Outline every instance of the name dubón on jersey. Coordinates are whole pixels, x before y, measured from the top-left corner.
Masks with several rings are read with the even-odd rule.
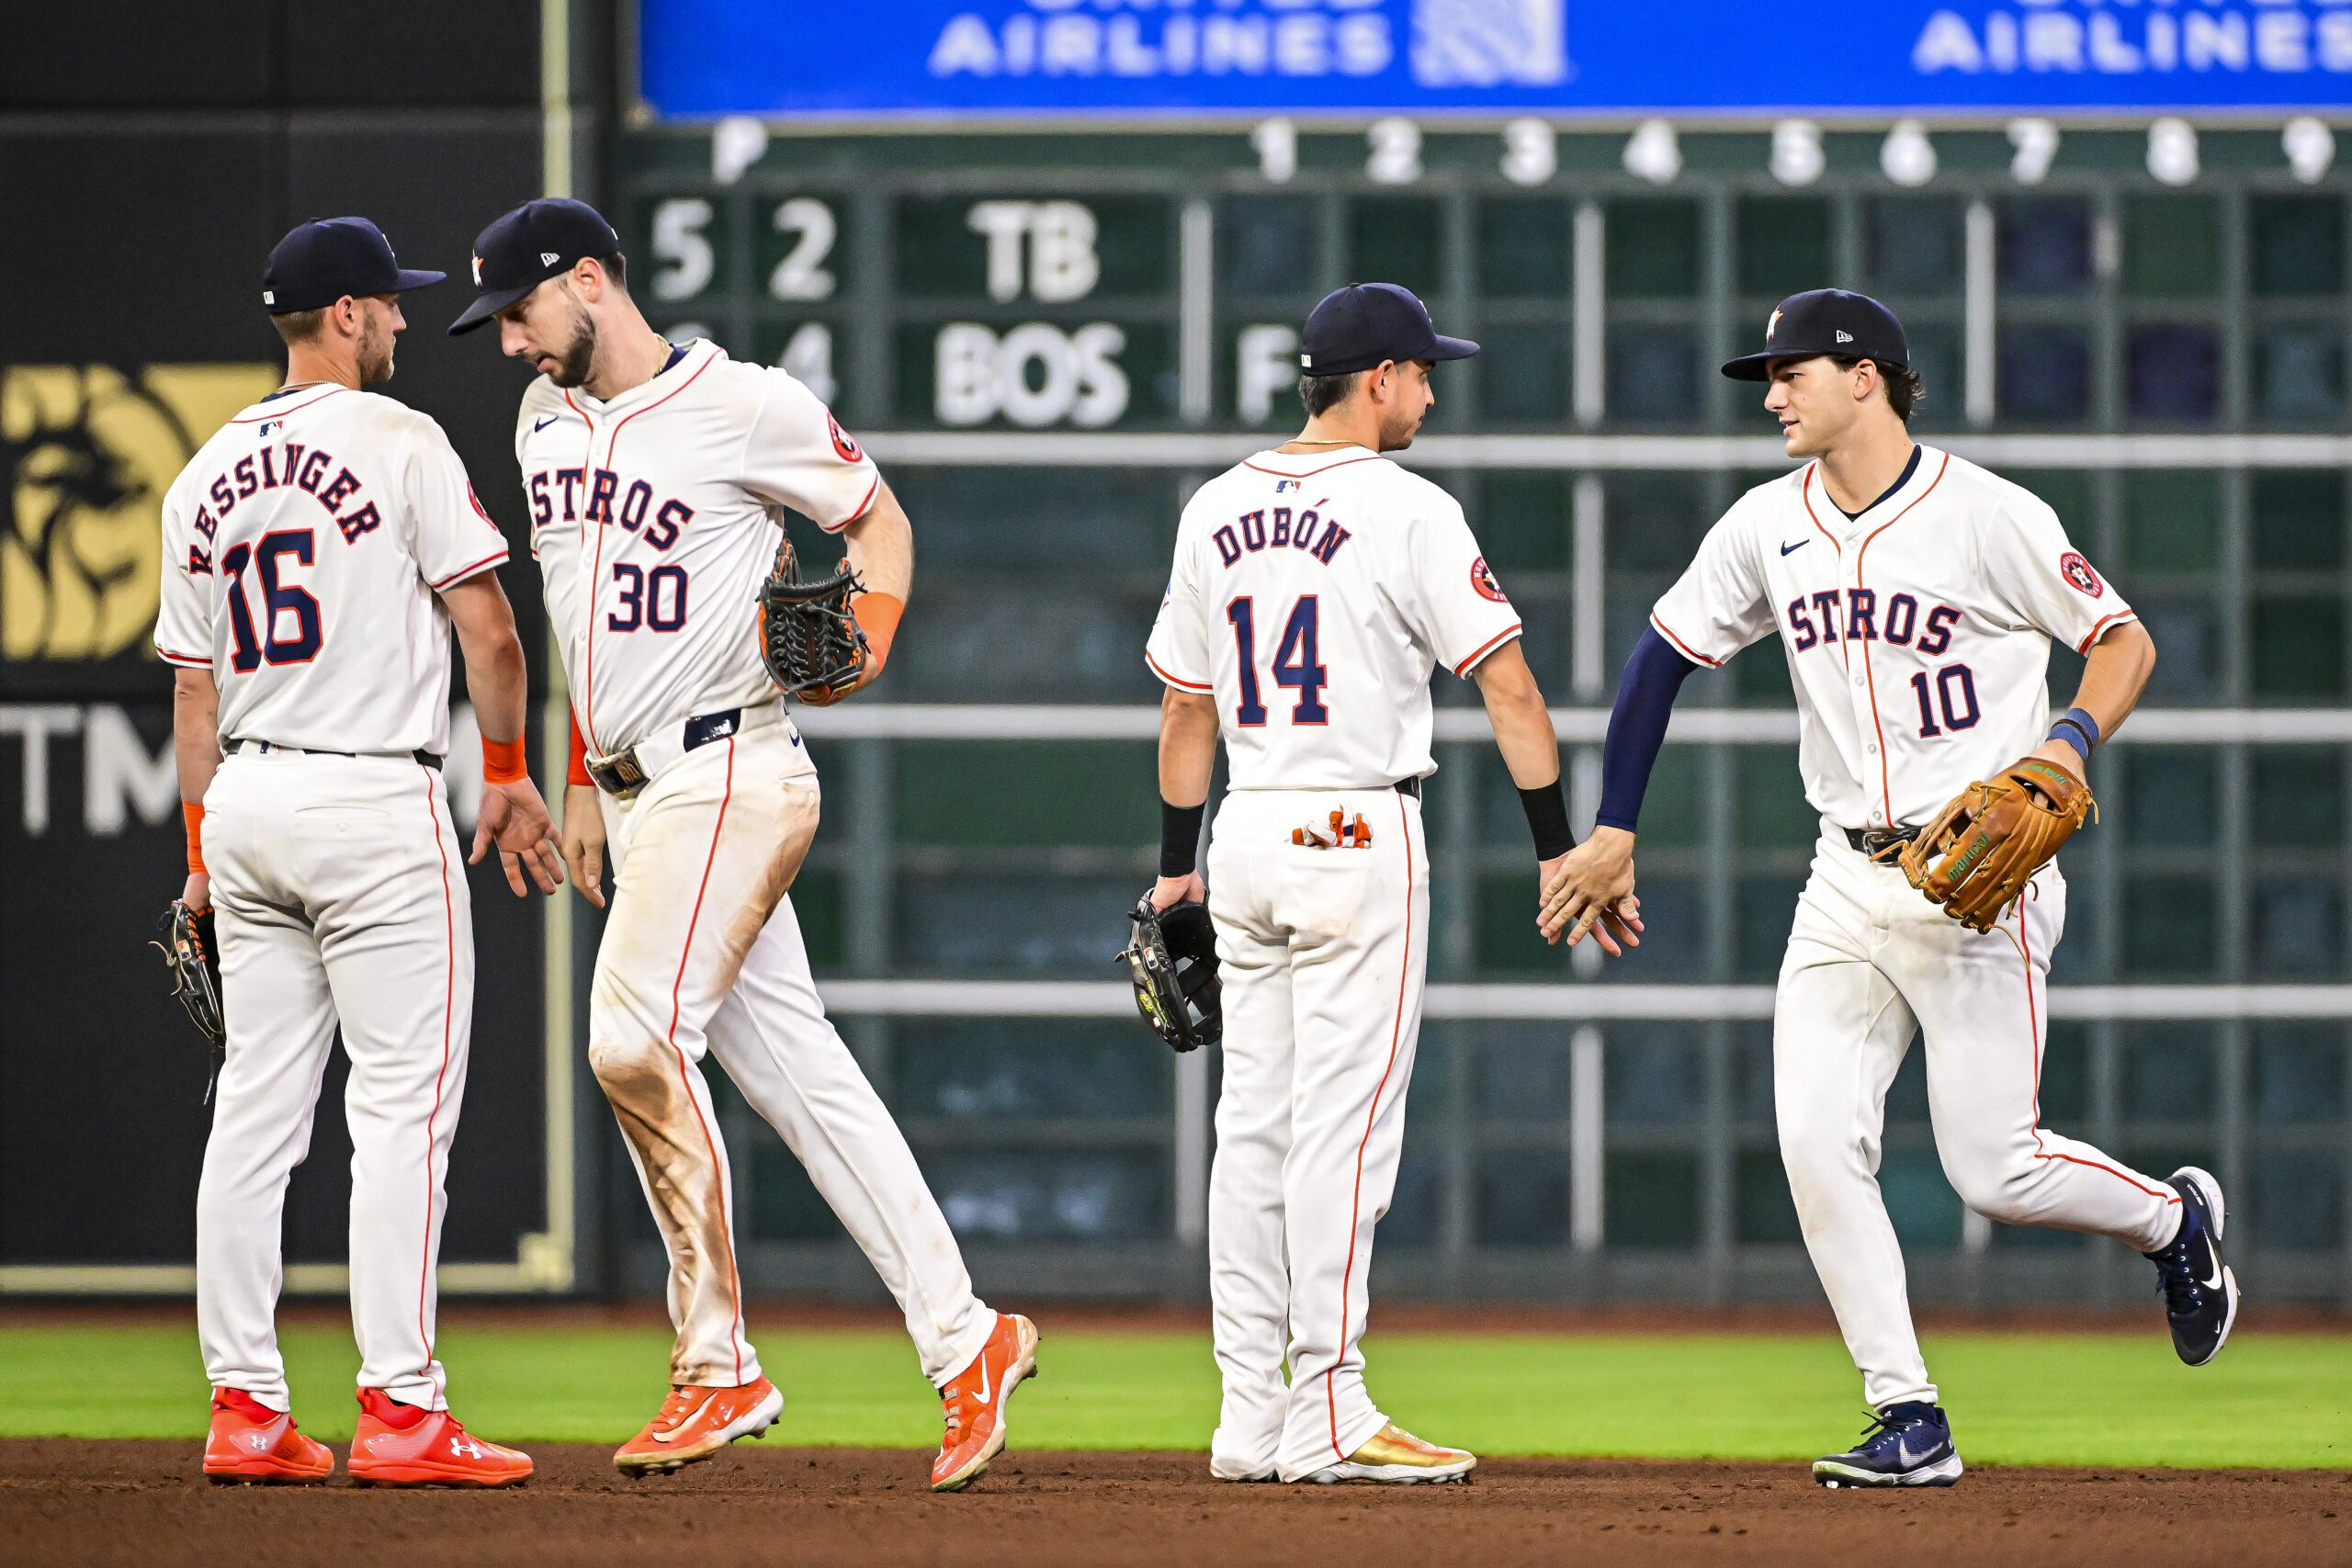
[[[1285,547],[1305,551],[1328,566],[1352,534],[1310,507],[1295,514],[1292,507],[1272,507],[1271,528],[1268,509],[1258,509],[1241,515],[1235,524],[1219,526],[1211,536],[1225,567],[1233,567],[1244,554]]]
[[[380,526],[381,517],[375,502],[368,500],[346,512],[339,511],[358,494],[363,485],[352,470],[322,449],[289,440],[281,447],[264,446],[214,478],[192,522],[197,536],[209,543],[238,504],[262,491],[292,487],[312,494],[331,514],[346,545]],[[210,574],[213,570],[209,550],[191,544],[187,564],[190,574]],[[330,468],[335,470],[332,481],[325,478]]]

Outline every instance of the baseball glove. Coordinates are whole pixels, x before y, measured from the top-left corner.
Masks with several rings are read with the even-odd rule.
[[[1139,1014],[1170,1047],[1182,1054],[1220,1041],[1222,1030],[1220,987],[1212,923],[1205,904],[1187,900],[1156,911],[1148,894],[1130,913],[1134,940],[1116,958],[1128,965]]]
[[[163,953],[172,974],[172,991],[196,1025],[214,1057],[204,1095],[208,1102],[217,1075],[225,1031],[220,1000],[220,974],[213,910],[191,910],[185,902],[174,900],[162,919],[165,940],[150,943]]]
[[[2052,763],[2029,756],[1990,778],[1967,786],[1918,837],[1899,847],[1899,864],[1909,883],[1961,923],[1977,931],[1987,931],[2023,895],[2030,879],[2080,828],[2096,808],[2088,785]],[[1898,852],[1892,845],[1880,858]]]
[[[872,650],[851,609],[852,598],[864,591],[861,580],[846,566],[823,581],[802,581],[796,553],[786,538],[774,570],[764,582],[758,597],[760,654],[773,682],[786,694],[810,705],[826,705],[845,696],[864,673]]]

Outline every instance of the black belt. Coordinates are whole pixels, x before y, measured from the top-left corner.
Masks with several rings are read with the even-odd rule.
[[[1875,860],[1889,849],[1907,844],[1917,839],[1923,830],[1918,828],[1899,828],[1892,829],[1866,830],[1850,829],[1843,830],[1849,846],[1858,852]]]
[[[1421,796],[1421,780],[1416,777],[1396,781],[1393,787],[1396,793],[1419,800]]]
[[[361,753],[315,747],[290,747],[265,741],[237,738],[228,741],[222,748],[225,756],[250,751],[259,754],[279,752],[356,758],[365,756],[390,759],[401,756],[400,752]],[[409,759],[422,765],[437,771],[444,767],[444,758],[423,749],[418,749],[405,754]]]
[[[625,796],[640,789],[650,781],[638,759],[636,745],[605,757],[589,756],[582,763],[598,787],[609,794]],[[684,722],[682,739],[683,751],[689,752],[707,744],[739,732],[741,711],[741,707],[695,716]]]

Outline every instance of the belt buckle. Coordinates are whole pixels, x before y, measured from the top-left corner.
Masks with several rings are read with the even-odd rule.
[[[636,748],[632,746],[616,753],[602,756],[591,755],[584,759],[584,766],[598,787],[617,798],[628,799],[642,789],[649,781],[638,759]]]

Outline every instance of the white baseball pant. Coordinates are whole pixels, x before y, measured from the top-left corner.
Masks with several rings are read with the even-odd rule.
[[[744,1327],[728,1156],[701,1063],[713,1053],[750,1105],[778,1132],[899,1302],[926,1374],[940,1383],[967,1367],[992,1331],[996,1316],[975,1295],[959,1248],[901,1134],[822,1009],[787,892],[814,837],[820,809],[818,779],[795,728],[774,707],[748,710],[740,733],[688,751],[628,800],[601,797],[616,868],[590,999],[590,1061],[621,1126],[671,1258],[669,1305],[676,1334],[670,1377],[674,1385],[736,1386],[762,1375]]]
[[[307,1154],[327,1055],[339,1024],[350,1066],[345,1106],[353,1151],[349,1236],[350,1299],[362,1363],[357,1382],[423,1408],[444,1407],[445,1373],[433,1354],[446,1169],[467,1075],[474,964],[465,867],[439,773],[409,760],[277,752],[225,757],[207,794],[204,837],[221,955],[226,1048],[198,1197],[198,1335],[210,1382],[244,1391],[273,1410],[290,1408],[273,1315],[282,1282],[281,1222],[288,1179]]]
[[[1915,890],[1895,866],[1873,863],[1836,833],[1824,836],[1799,905],[1778,985],[1774,1025],[1775,1103],[1781,1149],[1807,1247],[1874,1409],[1906,1401],[1935,1401],[1907,1305],[1905,1266],[1877,1180],[1886,1095],[1915,1033],[1924,1034],[1929,1111],[1944,1175],[1968,1207],[1995,1220],[2109,1235],[2144,1252],[2169,1243],[2178,1225],[2178,1196],[2162,1181],[2131,1169],[2094,1147],[2041,1128],[2038,1099],[2051,954],[2064,931],[2067,886],[2053,862],[2037,876],[2027,897],[1988,932],[1972,932]]]
[[[1220,1474],[1299,1480],[1349,1457],[1386,1422],[1365,1389],[1360,1343],[1369,1314],[1368,1281],[1374,1227],[1393,1199],[1422,1001],[1429,908],[1428,863],[1419,801],[1377,786],[1362,791],[1257,790],[1230,792],[1216,816],[1206,871],[1223,982],[1223,1067],[1208,1213],[1215,1346],[1224,1393],[1211,1459]],[[1292,829],[1326,824],[1333,808],[1371,827],[1369,847],[1317,849],[1293,845]]]

